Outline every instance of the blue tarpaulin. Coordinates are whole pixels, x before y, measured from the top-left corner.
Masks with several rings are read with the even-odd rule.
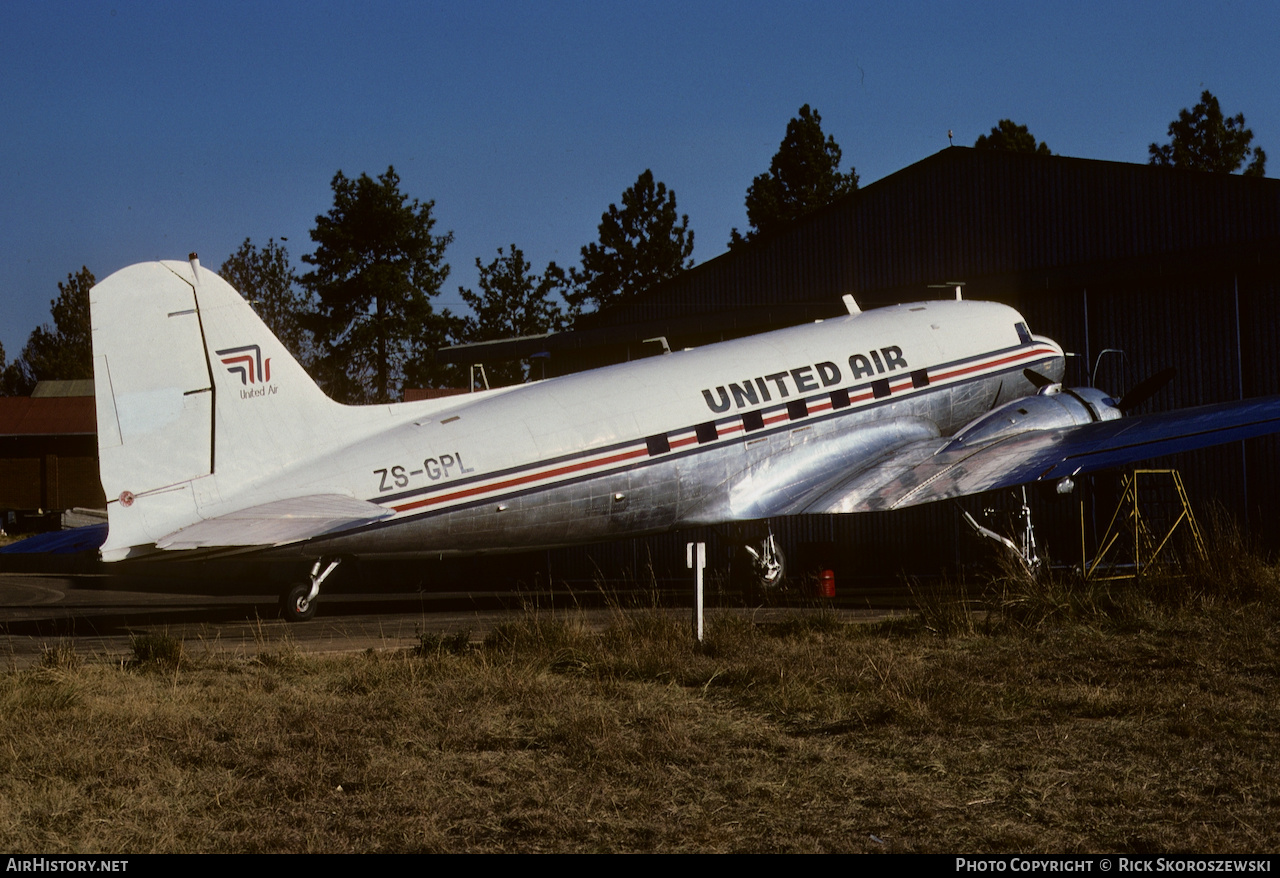
[[[108,532],[108,524],[102,523],[82,527],[36,535],[0,548],[0,554],[72,554],[80,552],[96,551],[105,542]]]

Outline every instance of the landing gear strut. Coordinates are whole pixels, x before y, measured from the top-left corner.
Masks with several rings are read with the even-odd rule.
[[[293,586],[281,596],[280,607],[281,616],[288,622],[298,622],[310,620],[316,614],[320,587],[325,580],[341,563],[341,558],[322,558],[316,560],[311,569],[309,576],[309,583],[301,583]]]
[[[1001,544],[1024,565],[1030,573],[1038,572],[1041,562],[1036,550],[1036,542],[1030,507],[1027,502],[1026,487],[1021,488],[1021,507],[1012,517],[1018,531],[1017,542],[994,531],[978,523],[967,511],[961,510],[964,519],[977,535]]]
[[[773,590],[780,586],[785,576],[785,558],[777,544],[775,537],[770,530],[766,536],[756,544],[748,544],[744,546],[745,550],[753,559],[753,571],[760,588],[766,590]]]

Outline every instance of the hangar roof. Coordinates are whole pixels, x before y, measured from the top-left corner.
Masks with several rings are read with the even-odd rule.
[[[647,337],[668,336],[674,348],[685,338],[733,337],[843,313],[840,295],[853,292],[862,308],[940,296],[934,285],[965,280],[967,297],[987,298],[1096,280],[1180,273],[1211,265],[1280,266],[1280,181],[1096,160],[951,147],[845,196],[774,235],[720,255],[624,303],[578,319],[573,330],[538,339],[495,342],[440,351],[438,359],[454,362],[528,357],[535,353],[579,352],[626,346],[626,357],[650,354],[640,344]]]

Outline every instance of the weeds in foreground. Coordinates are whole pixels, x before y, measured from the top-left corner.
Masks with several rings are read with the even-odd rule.
[[[923,586],[918,580],[907,580],[906,585],[912,597],[920,626],[928,633],[943,638],[972,635],[977,633],[980,618],[985,619],[989,611],[984,604],[975,600],[963,579],[957,582],[945,579],[939,586],[931,588]]]
[[[908,583],[915,602],[918,624],[929,633],[942,638],[1001,632],[1041,632],[1065,624],[1101,625],[1105,628],[1129,627],[1158,621],[1180,613],[1203,611],[1213,607],[1236,608],[1252,605],[1280,606],[1280,568],[1252,548],[1230,517],[1220,513],[1212,516],[1205,557],[1194,555],[1180,567],[1168,566],[1128,580],[1089,580],[1076,571],[1054,569],[1047,564],[1033,571],[1010,555],[998,556],[996,573],[979,580],[944,581],[938,588],[921,588],[918,583]]]
[[[417,636],[418,644],[412,648],[412,653],[417,656],[425,658],[438,657],[444,654],[457,655],[462,655],[471,650],[471,633],[469,629],[463,629],[451,634],[446,634],[430,632],[419,632]]]
[[[1242,531],[1235,519],[1219,507],[1210,512],[1206,542],[1208,549],[1205,558],[1193,557],[1188,566],[1184,589],[1175,593],[1175,599],[1203,602],[1218,602],[1236,605],[1257,602],[1276,603],[1280,598],[1280,566],[1262,553],[1252,539]]]
[[[62,643],[45,648],[41,654],[39,664],[41,668],[52,670],[74,671],[81,667],[83,660],[71,645]]]
[[[166,633],[146,633],[132,636],[130,640],[130,649],[133,656],[130,666],[143,671],[155,670],[164,671],[174,671],[191,664],[184,644],[181,640]]]

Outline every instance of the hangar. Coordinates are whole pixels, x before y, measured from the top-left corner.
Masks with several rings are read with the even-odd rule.
[[[1178,369],[1177,377],[1148,407],[1166,409],[1280,393],[1280,374],[1270,356],[1280,344],[1280,180],[1212,174],[1124,163],[951,147],[833,202],[770,238],[732,250],[617,306],[579,318],[573,330],[544,337],[465,346],[442,351],[440,358],[459,363],[544,356],[548,376],[662,353],[661,338],[674,350],[842,314],[841,294],[852,293],[863,308],[951,295],[959,282],[966,298],[1000,301],[1021,310],[1035,332],[1053,337],[1072,353],[1068,384],[1092,384],[1118,394],[1168,365]],[[924,509],[864,516],[813,516],[775,523],[783,542],[829,547],[847,570],[883,575],[962,562],[970,552],[954,509]],[[1179,468],[1196,509],[1222,504],[1269,548],[1280,546],[1280,440],[1274,437],[1188,454],[1160,463]],[[1037,525],[1054,558],[1080,556],[1081,530],[1094,531],[1113,504],[1114,481],[1100,476],[1070,503],[1048,498],[1036,503]],[[637,556],[635,547],[618,547],[620,557]]]
[[[98,476],[95,413],[92,380],[71,381],[41,381],[30,397],[0,397],[0,531],[20,532],[58,526],[64,510],[76,508],[103,509],[106,503]]]

